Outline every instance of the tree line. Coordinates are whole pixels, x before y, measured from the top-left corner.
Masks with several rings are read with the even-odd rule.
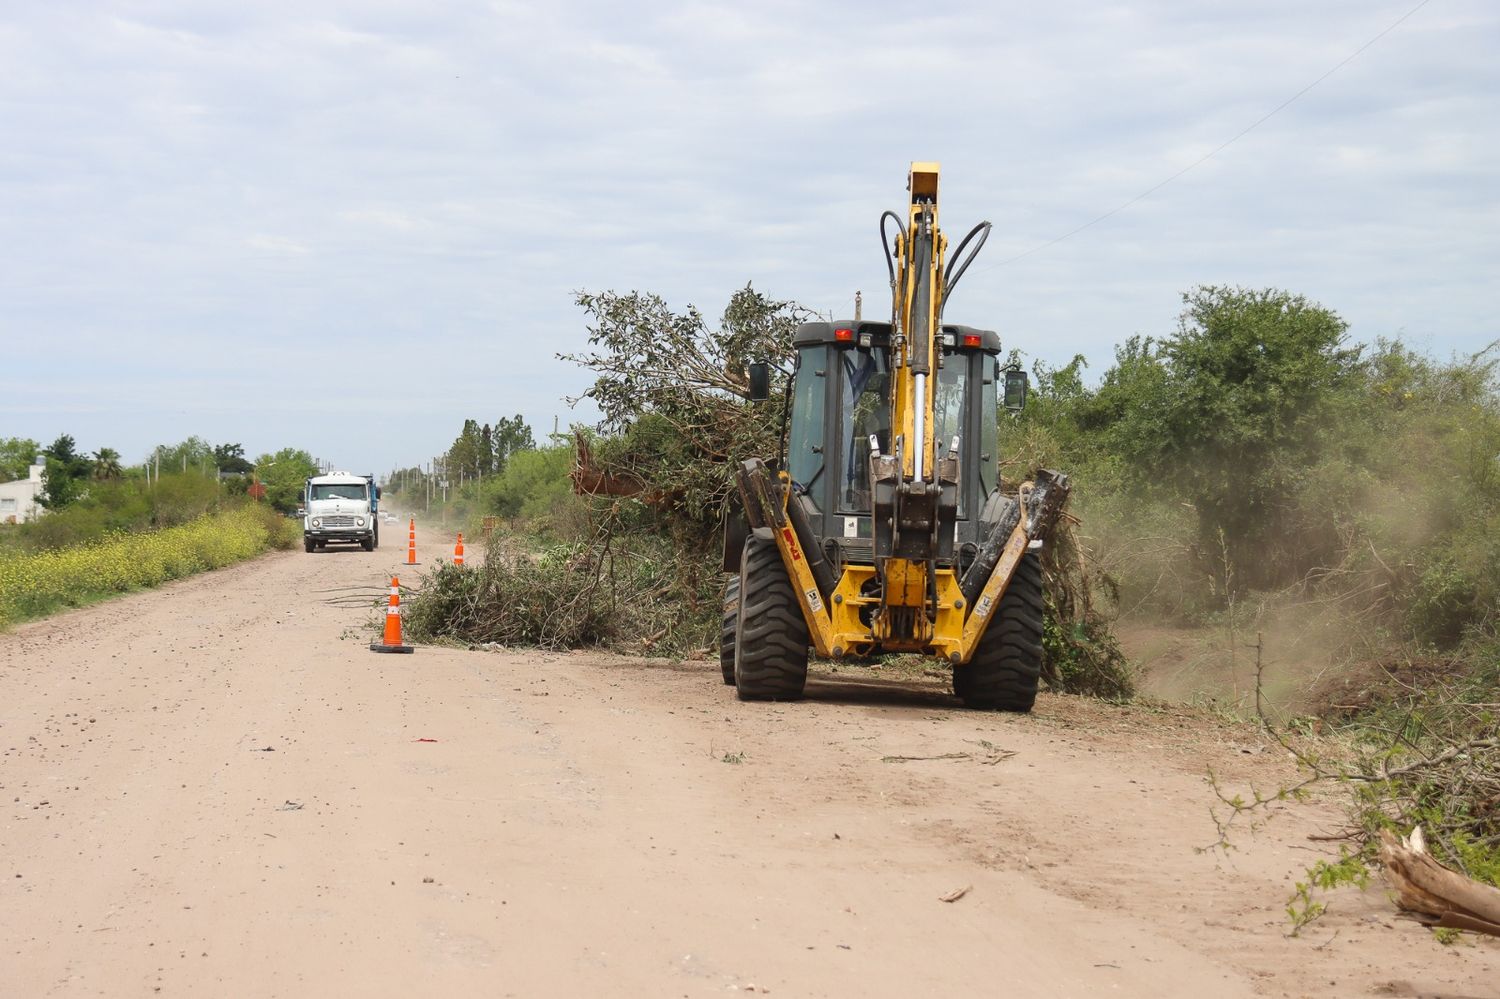
[[[57,548],[95,539],[109,533],[153,530],[182,524],[231,504],[254,500],[285,515],[294,512],[301,501],[304,480],[318,471],[317,463],[307,451],[289,447],[248,459],[241,444],[232,442],[215,445],[194,435],[176,444],[157,445],[138,463],[125,465],[118,451],[107,447],[84,453],[70,434],[61,434],[47,447],[22,437],[0,438],[0,481],[26,478],[32,465],[43,465],[39,504],[47,515],[0,531],[0,547],[28,549]]]

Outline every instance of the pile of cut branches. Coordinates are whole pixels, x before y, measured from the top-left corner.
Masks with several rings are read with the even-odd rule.
[[[447,639],[473,645],[492,644],[558,649],[597,646],[634,654],[684,656],[705,651],[718,624],[718,576],[705,560],[660,534],[643,530],[637,521],[649,515],[638,505],[626,500],[601,508],[593,536],[536,552],[517,547],[508,535],[497,534],[482,565],[444,566],[431,575],[406,610],[411,636],[418,641]]]
[[[558,355],[597,374],[595,382],[583,395],[600,409],[599,438],[580,447],[575,482],[582,492],[610,495],[638,494],[657,508],[705,523],[718,523],[723,505],[733,499],[732,467],[737,459],[774,453],[783,410],[777,392],[768,403],[750,404],[747,364],[757,359],[771,362],[780,371],[790,368],[792,332],[812,313],[793,302],[772,300],[749,285],[735,292],[714,329],[695,306],[675,313],[660,296],[646,293],[580,292],[576,303],[588,314],[589,352]],[[784,375],[777,373],[777,386],[784,386]]]
[[[1267,794],[1255,790],[1250,800],[1215,789],[1228,814],[1214,816],[1221,834],[1220,845],[1227,845],[1227,828],[1237,817],[1259,811],[1274,803],[1303,796],[1315,784],[1338,784],[1351,791],[1345,828],[1321,839],[1342,842],[1338,861],[1315,864],[1307,883],[1301,884],[1288,909],[1298,927],[1323,912],[1323,904],[1312,899],[1311,889],[1364,884],[1373,871],[1392,868],[1392,848],[1415,829],[1422,828],[1423,849],[1438,863],[1479,885],[1500,887],[1500,727],[1492,695],[1480,688],[1443,685],[1401,704],[1391,704],[1341,729],[1341,752],[1327,757],[1309,748],[1316,744],[1267,725],[1267,730],[1300,764],[1304,776],[1296,783]]]
[[[1112,602],[1117,598],[1111,578],[1090,571],[1087,555],[1077,538],[1073,517],[1062,516],[1043,555],[1046,605],[1043,640],[1044,648],[1043,679],[1055,690],[1117,700],[1129,699],[1135,691],[1131,668],[1111,628],[1110,619],[1095,604],[1096,591],[1102,587]]]
[[[1352,766],[1337,767],[1303,756],[1312,773],[1348,782],[1356,792],[1349,835],[1360,844],[1361,852],[1373,858],[1382,828],[1405,833],[1418,823],[1425,829],[1430,851],[1443,863],[1488,884],[1500,885],[1500,727],[1491,704],[1475,704],[1456,699],[1453,689],[1445,689],[1393,718],[1370,721],[1360,728],[1360,752]]]

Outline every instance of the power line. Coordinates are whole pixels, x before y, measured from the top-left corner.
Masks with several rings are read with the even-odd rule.
[[[988,270],[1010,264],[1051,247],[1125,210],[1153,194],[1215,156],[1292,104],[1360,55],[1427,5],[1432,0],[1421,1],[1337,64],[1258,119],[1215,148],[1158,183],[1114,208],[1050,240],[1009,258],[990,265]]]

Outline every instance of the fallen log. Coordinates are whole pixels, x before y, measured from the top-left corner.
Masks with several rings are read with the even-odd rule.
[[[1420,825],[1404,840],[1387,830],[1381,830],[1379,856],[1387,877],[1398,894],[1397,905],[1425,925],[1477,932],[1500,937],[1500,889],[1473,880],[1442,865],[1427,852]]]

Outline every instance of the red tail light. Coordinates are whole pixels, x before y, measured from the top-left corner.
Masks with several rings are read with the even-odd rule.
[[[970,347],[982,347],[982,336],[974,334],[964,334],[962,341],[962,346],[967,348]]]
[[[835,340],[841,342],[848,342],[854,340],[854,331],[849,328],[837,328],[834,332]]]

